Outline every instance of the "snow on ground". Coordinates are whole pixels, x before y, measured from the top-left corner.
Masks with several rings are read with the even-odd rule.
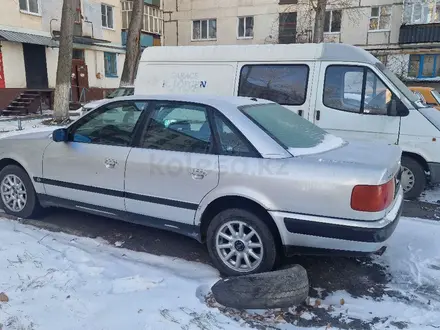
[[[6,132],[15,131],[19,129],[18,119],[13,119],[15,120],[1,120],[0,123],[0,135]],[[26,119],[21,120],[21,125],[23,130],[28,130],[30,129],[44,127],[42,123],[43,120],[48,118],[37,118],[39,119],[35,119],[25,120]]]
[[[386,329],[405,325],[409,329],[419,330],[440,328],[440,223],[428,220],[403,218],[389,242],[389,247],[383,256],[376,258],[375,262],[387,267],[391,277],[389,288],[392,297],[385,297],[379,301],[368,298],[354,299],[344,292],[335,292],[323,301],[323,306],[340,306],[334,308],[333,315],[342,315],[348,319],[359,319],[374,322],[373,318],[381,318],[373,329]],[[341,298],[345,301],[344,306],[339,305]]]
[[[249,323],[237,322],[221,313],[217,308],[210,308],[205,304],[203,295],[218,278],[218,272],[209,266],[167,257],[155,256],[112,246],[102,240],[85,238],[47,231],[0,218],[0,290],[7,294],[10,302],[0,303],[0,322],[4,330],[17,329],[23,330],[106,329],[144,329],[225,330],[250,328]],[[373,261],[387,267],[391,275],[389,290],[395,293],[376,300],[368,297],[353,298],[343,291],[333,293],[320,303],[319,307],[343,322],[355,319],[375,326],[371,329],[395,329],[403,326],[409,329],[419,330],[440,328],[440,270],[440,223],[416,219],[402,218],[385,254]],[[271,324],[270,329],[300,329],[294,325],[280,322]],[[317,316],[317,308],[310,312],[304,312],[302,318],[308,322]],[[355,277],[354,281],[363,281]]]
[[[419,199],[422,201],[435,204],[440,204],[440,186],[438,185],[431,187],[428,188],[424,191]]]

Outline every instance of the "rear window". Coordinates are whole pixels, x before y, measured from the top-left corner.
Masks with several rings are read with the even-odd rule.
[[[325,137],[329,135],[326,131],[322,129],[288,109],[278,104],[272,103],[264,104],[243,106],[239,109],[251,120],[281,145],[286,149],[295,148],[312,148],[323,142]]]
[[[306,101],[307,85],[309,70],[308,65],[288,65],[281,64],[277,65],[246,65],[241,69],[238,96],[255,97],[270,100],[277,103],[285,105],[301,105]]]

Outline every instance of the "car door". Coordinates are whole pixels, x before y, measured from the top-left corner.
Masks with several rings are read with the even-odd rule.
[[[43,180],[46,194],[62,203],[73,203],[76,208],[99,211],[104,214],[110,213],[114,210],[125,210],[124,197],[124,177],[126,160],[130,151],[134,132],[146,101],[130,101],[118,101],[106,104],[86,115],[75,122],[68,129],[68,142],[52,142],[45,151],[43,157]]]
[[[311,89],[307,87],[313,85],[309,82],[313,81],[314,67],[314,62],[305,62],[301,63],[239,63],[238,68],[237,91],[236,95],[260,98],[270,100],[280,104],[288,108],[307,119],[309,118],[310,111],[313,107],[314,100],[311,97]]]
[[[217,186],[219,177],[218,155],[214,154],[213,136],[208,118],[210,108],[206,106],[183,102],[157,101],[148,108],[149,118],[136,146],[131,151],[127,161],[125,184],[127,211],[139,215],[148,216],[141,218],[145,221],[150,221],[150,225],[165,225],[172,229],[183,229],[185,224],[192,225],[194,221],[194,216],[200,202],[205,195]],[[163,223],[162,219],[172,221]]]
[[[348,139],[371,140],[379,140],[389,143],[397,143],[399,129],[400,117],[389,116],[388,112],[391,99],[396,97],[374,70],[365,66],[342,63],[330,63],[322,62],[320,72],[316,98],[315,114],[313,120],[315,124],[335,135]]]

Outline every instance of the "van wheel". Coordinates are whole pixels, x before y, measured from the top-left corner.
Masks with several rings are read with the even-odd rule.
[[[240,209],[227,209],[217,214],[210,223],[207,232],[207,248],[214,265],[223,275],[230,276],[246,275],[270,271],[273,269],[277,258],[277,250],[275,240],[269,228],[264,221],[254,214],[246,210]]]
[[[426,175],[423,166],[419,162],[412,158],[407,156],[402,156],[402,170],[401,183],[404,193],[404,198],[410,200],[418,198],[424,190],[426,186]]]
[[[32,182],[25,170],[18,166],[14,165],[7,165],[0,173],[0,206],[7,214],[22,218],[29,218],[37,216],[42,209],[39,202]]]

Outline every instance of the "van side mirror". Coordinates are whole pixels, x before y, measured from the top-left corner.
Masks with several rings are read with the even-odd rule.
[[[56,142],[67,142],[68,135],[67,133],[67,129],[65,128],[60,128],[53,131],[52,136],[53,141]]]
[[[388,107],[388,116],[399,117],[404,117],[409,115],[409,110],[401,100],[394,97],[393,97]]]

